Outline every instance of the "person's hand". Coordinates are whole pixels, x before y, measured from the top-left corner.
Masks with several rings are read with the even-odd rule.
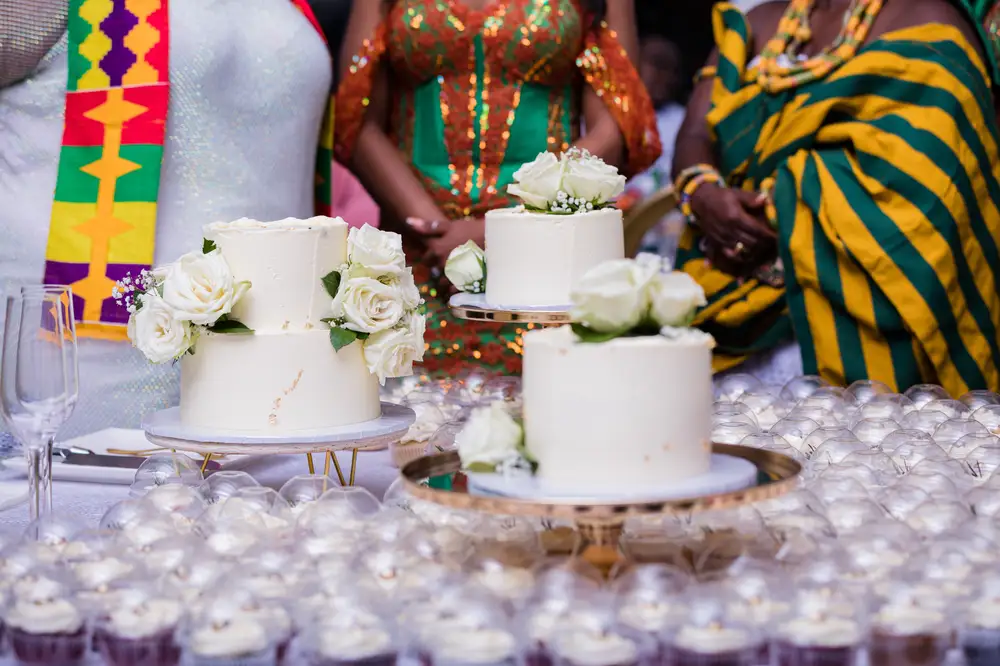
[[[427,246],[429,256],[436,264],[443,266],[452,250],[470,240],[474,241],[482,248],[485,244],[485,220],[481,218],[468,218],[446,222],[442,225],[441,233],[434,235],[428,235]]]
[[[776,235],[764,218],[765,198],[760,194],[741,190],[721,187],[714,184],[704,184],[695,191],[691,200],[691,208],[696,217],[705,240],[710,261],[719,269],[736,276],[744,276],[776,254]]]

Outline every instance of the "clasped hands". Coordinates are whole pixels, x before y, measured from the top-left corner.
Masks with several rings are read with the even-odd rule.
[[[691,208],[696,217],[703,236],[703,248],[709,260],[714,267],[733,276],[745,278],[762,265],[774,260],[777,255],[777,235],[765,218],[766,195],[706,183],[698,188],[691,197]]]
[[[407,219],[406,223],[413,233],[423,244],[426,250],[426,257],[434,266],[443,267],[452,250],[470,240],[474,241],[482,248],[485,244],[485,218],[466,218],[454,220],[426,220],[412,217]]]

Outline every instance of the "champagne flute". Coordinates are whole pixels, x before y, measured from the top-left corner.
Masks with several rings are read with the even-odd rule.
[[[6,299],[3,343],[0,352],[0,413],[11,432],[25,450],[29,465],[29,512],[32,521],[49,514],[52,508],[51,467],[53,441],[59,429],[72,413],[78,397],[77,347],[72,292],[68,286],[42,285],[24,287]]]

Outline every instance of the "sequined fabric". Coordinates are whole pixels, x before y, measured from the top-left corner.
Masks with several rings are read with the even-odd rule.
[[[65,0],[0,0],[0,88],[27,77],[38,66],[42,59],[59,40],[66,28],[68,4]]]
[[[320,36],[290,0],[172,0],[170,5],[171,98],[159,199],[155,261],[162,264],[200,246],[203,224],[247,216],[265,220],[309,216],[313,212],[316,144],[331,82],[330,58]],[[0,287],[37,281],[42,274],[61,135],[67,71],[66,45],[62,39],[27,78],[0,90],[0,275]],[[137,427],[144,413],[178,402],[178,370],[171,365],[153,366],[126,343],[86,340],[80,341],[81,399],[62,436],[77,435],[112,426]]]
[[[348,164],[372,93],[373,71],[378,65],[388,66],[392,79],[388,133],[443,212],[451,218],[480,217],[488,210],[512,204],[505,191],[515,170],[543,150],[563,151],[579,136],[582,91],[588,84],[605,102],[621,128],[628,149],[627,174],[645,170],[661,153],[651,101],[612,30],[602,24],[594,29],[579,0],[497,0],[475,10],[459,0],[395,0],[387,16],[355,58],[338,92],[337,154],[340,161]],[[452,289],[444,278],[418,265],[429,316],[425,365],[430,372],[454,372],[468,363],[507,373],[520,371],[521,331],[480,324],[463,324],[451,318],[446,303]]]

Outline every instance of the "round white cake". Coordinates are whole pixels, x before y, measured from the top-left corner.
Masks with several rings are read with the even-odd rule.
[[[569,306],[571,288],[588,270],[608,260],[622,259],[624,255],[623,220],[621,211],[614,208],[605,208],[588,212],[569,214],[538,213],[517,207],[488,211],[485,216],[486,234],[485,256],[488,273],[485,298],[488,304],[506,306]]]
[[[539,463],[538,476],[550,489],[580,491],[661,489],[671,482],[690,479],[708,473],[711,460],[711,414],[713,401],[711,361],[712,337],[693,328],[671,337],[659,335],[617,338],[603,343],[581,343],[569,326],[527,332],[524,336],[523,394],[525,439],[528,448]]]
[[[329,327],[320,321],[329,314],[331,299],[321,279],[347,262],[348,225],[339,219],[319,217],[306,220],[288,220],[266,223],[248,220],[207,225],[204,236],[221,250],[237,281],[249,281],[252,287],[234,308],[233,317],[254,331],[252,335],[202,334],[197,341],[195,353],[182,357],[180,417],[184,425],[250,433],[275,434],[337,427],[377,419],[380,414],[378,381],[365,364],[360,341],[336,351],[331,344]]]

